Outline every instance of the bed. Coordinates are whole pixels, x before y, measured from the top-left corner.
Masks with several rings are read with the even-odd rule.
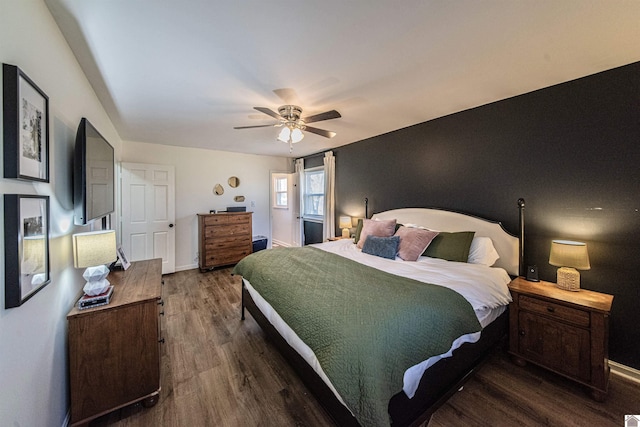
[[[234,273],[242,276],[242,320],[247,309],[338,425],[381,425],[408,426],[421,424],[460,387],[506,334],[510,296],[507,285],[511,277],[519,275],[522,262],[524,201],[519,200],[520,222],[519,237],[508,233],[500,223],[441,209],[397,209],[375,214],[364,226],[356,241],[344,239],[300,248],[278,248],[251,254],[235,266]],[[394,242],[413,242],[415,234],[424,237],[430,232],[432,236],[423,255],[407,261],[407,246],[395,248],[394,256],[382,257],[375,247],[379,242],[386,248]],[[473,244],[465,262],[443,259],[436,254],[444,240],[465,235]],[[376,227],[389,226],[394,223],[393,235],[377,235]],[[483,251],[488,241],[495,253],[487,257]],[[482,242],[480,254],[476,242]]]

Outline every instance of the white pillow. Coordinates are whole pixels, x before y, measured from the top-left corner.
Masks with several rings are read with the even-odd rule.
[[[468,263],[479,264],[491,266],[499,259],[499,255],[493,245],[491,238],[487,237],[474,237],[471,244],[468,259]]]

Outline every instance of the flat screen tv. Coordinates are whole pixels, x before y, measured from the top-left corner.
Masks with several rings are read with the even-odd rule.
[[[82,118],[77,131],[74,155],[74,224],[79,225],[85,225],[97,219],[105,217],[115,211],[115,162],[114,149],[86,118]]]

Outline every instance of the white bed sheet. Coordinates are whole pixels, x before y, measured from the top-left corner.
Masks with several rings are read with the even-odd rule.
[[[404,261],[399,258],[390,260],[362,253],[350,239],[312,245],[319,248],[387,272],[427,283],[431,283],[447,287],[461,294],[472,306],[480,323],[483,328],[502,314],[511,300],[511,296],[507,285],[510,281],[509,275],[503,269],[474,264],[459,263],[424,257],[415,262]],[[344,406],[343,400],[323,371],[313,351],[304,343],[271,306],[268,302],[263,299],[247,280],[243,279],[246,288],[260,310],[292,348],[297,351],[329,387]],[[452,356],[453,351],[466,342],[477,342],[480,338],[481,332],[464,335],[455,340],[448,352],[427,359],[407,369],[403,379],[403,390],[410,399],[414,396],[422,376],[427,369],[441,359]]]

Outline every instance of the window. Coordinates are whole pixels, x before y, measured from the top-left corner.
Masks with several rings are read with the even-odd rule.
[[[288,208],[288,192],[287,194],[288,181],[287,177],[276,177],[274,180],[274,207],[281,208]]]
[[[324,178],[324,168],[320,167],[306,170],[304,176],[304,210],[303,215],[306,217],[317,217],[322,218],[324,214],[324,193],[325,189]]]

